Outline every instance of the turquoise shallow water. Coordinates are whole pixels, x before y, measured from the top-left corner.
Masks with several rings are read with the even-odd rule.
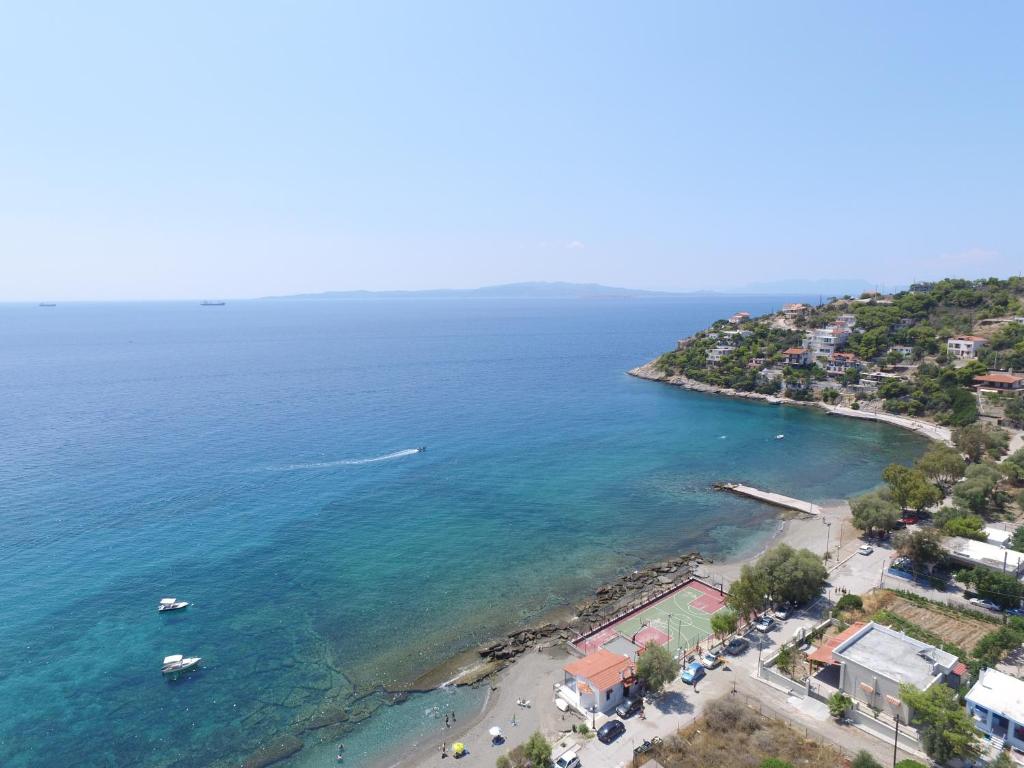
[[[577,598],[605,579],[642,562],[694,547],[718,556],[752,549],[775,527],[771,512],[760,505],[710,491],[711,482],[734,478],[822,502],[872,486],[884,464],[920,453],[922,440],[892,427],[686,392],[626,377],[623,371],[670,347],[675,339],[735,310],[766,311],[782,300],[713,299],[656,301],[488,301],[234,302],[220,309],[183,304],[0,306],[0,653],[10,661],[0,672],[0,761],[2,765],[176,766],[231,765],[280,734],[296,732],[318,715],[347,711],[347,725],[307,733],[303,761],[317,760],[316,740],[332,743],[344,733],[351,766],[365,763],[433,729],[432,708],[446,702],[470,709],[480,704],[480,691],[434,692],[391,707],[380,686],[401,683],[456,652]],[[159,659],[176,651],[206,658],[202,672],[173,686],[160,679]],[[183,615],[157,616],[154,602],[172,594],[195,602]]]

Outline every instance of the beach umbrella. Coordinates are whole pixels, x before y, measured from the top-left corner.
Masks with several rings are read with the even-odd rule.
[[[502,731],[500,727],[496,726],[492,726],[489,730],[489,733],[492,737],[497,738],[502,736]]]

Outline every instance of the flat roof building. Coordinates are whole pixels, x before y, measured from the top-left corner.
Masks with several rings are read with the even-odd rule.
[[[1022,553],[987,542],[958,537],[949,537],[943,541],[943,546],[950,558],[959,563],[974,567],[983,567],[999,571],[1007,572],[1019,576],[1024,569],[1024,553]]]
[[[988,736],[1003,740],[1007,744],[1018,750],[1024,749],[1024,682],[1016,678],[994,669],[984,669],[966,697],[967,710],[972,716],[976,729]]]

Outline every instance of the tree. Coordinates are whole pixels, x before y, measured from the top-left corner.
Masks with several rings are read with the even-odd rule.
[[[736,631],[739,622],[739,618],[737,612],[731,609],[725,609],[712,614],[710,622],[713,633],[718,637],[722,637],[730,634]]]
[[[1006,494],[999,490],[998,486],[1002,476],[1002,472],[989,462],[971,465],[967,470],[964,479],[954,487],[953,492],[954,501],[957,506],[979,515],[985,515],[991,510],[1000,510],[1005,506],[1007,499]]]
[[[1020,552],[1020,551],[1024,551],[1024,524],[1015,529],[1010,539],[1009,543],[1012,550]]]
[[[646,685],[651,692],[657,693],[663,688],[665,684],[674,679],[679,672],[680,666],[678,662],[666,648],[652,641],[648,643],[638,657],[636,667],[636,674]]]
[[[945,559],[945,552],[942,546],[942,538],[940,533],[932,528],[924,528],[911,532],[902,530],[894,539],[894,546],[899,554],[911,560],[916,569],[926,569],[930,574],[935,567]]]
[[[929,480],[943,487],[948,488],[963,476],[966,465],[963,459],[957,451],[944,444],[936,443],[931,446],[926,453],[919,458],[915,465]]]
[[[921,470],[909,468],[899,464],[891,464],[883,472],[883,478],[889,485],[892,501],[902,509],[908,508],[920,511],[938,502],[941,496],[937,488],[929,483],[925,475]]]
[[[505,755],[500,755],[496,760],[496,768],[512,768],[512,762],[509,757]]]
[[[911,722],[918,728],[925,751],[935,762],[943,764],[956,757],[968,759],[979,754],[978,738],[972,721],[958,701],[957,693],[945,684],[934,684],[924,692],[911,685],[900,684],[900,698],[912,711]]]
[[[1010,759],[1008,751],[1000,751],[999,755],[993,761],[988,764],[988,768],[1016,768],[1015,763]]]
[[[803,604],[820,595],[827,579],[827,572],[819,556],[806,549],[796,550],[785,544],[780,544],[766,552],[754,565],[754,570],[759,576],[759,582],[765,585],[767,589],[766,593],[773,601]]]
[[[881,493],[874,491],[855,497],[849,501],[852,514],[852,522],[855,527],[869,533],[875,530],[888,531],[896,528],[900,519],[900,510],[894,503],[886,498]]]
[[[865,750],[861,750],[856,755],[851,763],[851,768],[883,768],[881,764],[868,752]]]
[[[965,454],[969,462],[979,462],[983,456],[987,454],[993,458],[998,458],[1005,453],[1009,442],[1009,436],[1004,430],[986,425],[972,424],[954,430],[952,436],[954,444],[961,452]]]
[[[551,762],[552,746],[539,731],[535,731],[524,745],[524,749],[525,755],[534,768],[546,768]]]
[[[744,565],[741,569],[740,576],[730,587],[727,603],[743,620],[747,620],[753,615],[764,609],[768,587],[764,580],[763,575],[756,571],[752,565]]]
[[[1010,399],[1006,404],[1004,408],[1004,418],[1010,422],[1014,426],[1019,428],[1024,426],[1024,398],[1018,396]],[[1024,352],[1024,343],[1022,343],[1022,352]]]
[[[853,705],[853,700],[841,692],[837,691],[831,695],[828,701],[829,711],[833,718],[837,719],[842,718]]]
[[[984,521],[979,516],[971,514],[966,515],[956,514],[943,521],[941,528],[946,535],[973,539],[983,541],[987,540]]]
[[[1018,580],[1013,572],[1002,572],[984,568],[975,568],[957,571],[956,579],[975,592],[978,596],[991,601],[1005,609],[1018,607],[1024,595],[1024,584]]]

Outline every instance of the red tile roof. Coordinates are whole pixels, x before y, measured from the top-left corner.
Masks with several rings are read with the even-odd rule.
[[[990,374],[975,376],[973,381],[983,383],[987,382],[992,383],[997,383],[1012,384],[1024,381],[1024,376],[1014,375],[1015,374],[991,373]]]
[[[785,355],[800,355],[805,354],[807,350],[803,348],[789,348],[782,353]]]
[[[963,662],[959,662],[953,666],[951,672],[956,675],[962,677],[968,670],[967,666]]]
[[[855,622],[846,630],[834,636],[827,639],[817,648],[807,656],[808,660],[829,664],[834,662],[833,655],[833,650],[840,644],[851,637],[867,624],[864,622]]]
[[[975,342],[980,341],[985,342],[989,341],[986,338],[977,336],[967,335],[959,335],[954,337],[954,340],[967,341],[971,341]]]
[[[608,651],[603,648],[595,652],[567,664],[563,670],[575,677],[585,679],[600,690],[605,690],[624,679],[632,677],[634,673],[634,664],[628,657]]]

